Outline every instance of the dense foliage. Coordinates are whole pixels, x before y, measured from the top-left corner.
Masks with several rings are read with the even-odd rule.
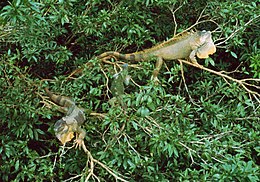
[[[87,132],[85,143],[94,158],[108,166],[119,176],[129,181],[259,181],[260,130],[259,119],[260,115],[259,90],[255,87],[249,87],[254,92],[249,92],[238,83],[188,65],[181,66],[178,61],[167,61],[159,76],[161,82],[158,86],[149,80],[154,66],[154,61],[129,64],[129,73],[133,81],[125,89],[124,101],[127,105],[127,111],[123,112],[120,107],[112,107],[108,102],[112,95],[109,89],[113,74],[120,69],[116,64],[103,64],[94,57],[106,51],[113,50],[124,52],[133,52],[147,48],[172,37],[174,33],[178,33],[194,25],[193,29],[213,31],[213,38],[218,46],[215,54],[201,64],[213,70],[224,71],[234,79],[253,78],[251,85],[259,85],[260,73],[260,64],[259,1],[243,0],[234,1],[150,0],[118,1],[90,0],[86,1],[74,0],[14,0],[9,3],[1,2],[0,31],[0,110],[1,135],[0,142],[0,181],[39,181],[84,180],[90,172],[89,157],[81,150],[70,148],[62,148],[53,131],[53,124],[63,115],[54,107],[50,108],[43,89],[46,85],[54,92],[74,98],[77,103],[86,109],[91,111],[84,126]],[[115,177],[100,165],[95,165],[94,173],[101,181],[115,181]],[[81,65],[83,71],[78,74],[70,74]],[[91,113],[102,113],[102,117]],[[96,180],[94,175],[90,179]]]

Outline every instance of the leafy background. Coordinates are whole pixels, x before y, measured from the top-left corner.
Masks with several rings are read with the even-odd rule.
[[[54,134],[52,125],[63,115],[57,109],[48,107],[43,89],[47,86],[56,93],[73,97],[77,103],[86,109],[98,113],[105,113],[106,117],[102,118],[90,115],[83,126],[87,132],[85,143],[94,158],[102,162],[125,177],[128,181],[259,181],[259,157],[260,153],[259,134],[259,101],[256,96],[250,94],[236,83],[225,81],[223,78],[184,64],[184,75],[187,86],[186,90],[181,74],[181,67],[177,61],[165,62],[168,69],[164,66],[159,77],[161,84],[156,86],[150,79],[155,62],[138,63],[138,68],[130,66],[129,73],[136,84],[132,82],[126,89],[124,99],[128,106],[127,115],[118,107],[112,107],[108,104],[111,94],[108,89],[116,67],[110,64],[101,64],[94,57],[106,51],[115,50],[127,53],[145,49],[172,37],[174,33],[178,33],[192,26],[203,11],[201,21],[193,28],[200,30],[204,29],[213,31],[213,38],[218,44],[217,52],[209,59],[200,63],[214,70],[230,71],[230,76],[237,78],[260,78],[259,27],[259,1],[243,0],[234,1],[162,0],[109,1],[99,0],[82,1],[78,0],[40,0],[36,1],[26,0],[1,1],[0,32],[0,83],[1,87],[0,106],[1,139],[0,152],[0,180],[5,181],[83,181],[89,173],[88,156],[81,150],[66,148],[64,152]],[[115,181],[115,178],[100,166],[96,165],[94,172],[101,181]],[[69,75],[81,66],[83,70],[79,75]],[[87,61],[91,66],[82,67]]]

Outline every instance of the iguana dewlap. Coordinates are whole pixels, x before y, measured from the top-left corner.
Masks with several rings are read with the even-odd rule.
[[[157,59],[155,71],[154,69],[153,73],[153,79],[158,81],[157,77],[163,63],[163,60],[186,59],[191,60],[193,64],[198,64],[196,60],[196,56],[199,58],[204,59],[209,57],[209,55],[216,53],[216,46],[215,46],[211,36],[211,32],[203,30],[204,31],[199,31],[191,33],[187,33],[180,35],[149,49],[142,51],[134,53],[124,54],[117,52],[112,51],[103,53],[96,58],[100,59],[104,59],[108,57],[114,57],[118,59],[122,59],[132,61],[147,61],[154,57]]]

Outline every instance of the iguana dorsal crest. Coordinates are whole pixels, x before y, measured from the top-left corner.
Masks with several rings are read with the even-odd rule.
[[[178,34],[174,36],[171,38],[170,39],[158,44],[159,45],[156,45],[151,48],[150,48],[140,51],[134,52],[137,54],[142,53],[151,52],[155,50],[159,49],[163,47],[167,47],[166,46],[174,44],[178,42],[182,41],[187,38],[191,35],[192,35],[196,32],[184,32],[179,34]]]

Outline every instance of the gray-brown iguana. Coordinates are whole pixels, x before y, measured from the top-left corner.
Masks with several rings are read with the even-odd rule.
[[[201,59],[207,58],[212,54],[216,52],[216,46],[215,46],[211,36],[211,32],[203,30],[204,31],[200,31],[189,33],[185,33],[175,37],[154,47],[138,52],[126,54],[122,54],[118,52],[111,51],[103,53],[96,58],[100,59],[104,59],[108,57],[114,57],[118,59],[122,59],[132,61],[147,61],[154,57],[157,59],[155,71],[154,69],[152,77],[153,81],[158,81],[157,77],[162,66],[164,60],[184,59],[188,58],[193,64],[198,64],[196,60],[196,56]]]
[[[67,142],[71,141],[74,137],[74,133],[76,133],[76,138],[75,143],[76,141],[76,147],[79,146],[79,149],[84,143],[84,139],[86,135],[86,131],[85,130],[81,128],[81,126],[84,122],[86,118],[85,117],[84,111],[83,109],[76,106],[75,102],[70,99],[70,98],[54,94],[46,88],[45,89],[45,90],[49,98],[54,102],[60,106],[61,106],[61,110],[67,114],[55,123],[54,128],[55,134],[62,144],[64,144]]]

